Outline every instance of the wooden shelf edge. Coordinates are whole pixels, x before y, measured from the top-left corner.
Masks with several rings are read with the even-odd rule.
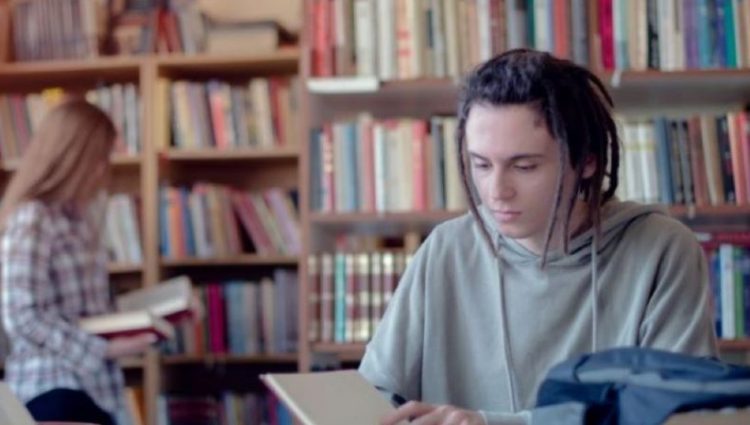
[[[185,55],[155,55],[150,57],[160,66],[170,66],[174,67],[195,65],[202,66],[215,66],[237,64],[258,64],[283,61],[292,63],[298,61],[301,53],[299,48],[295,47],[284,47],[272,52],[249,55],[213,55],[207,54]]]
[[[447,77],[443,78],[426,77],[410,79],[395,79],[385,80],[367,76],[346,75],[330,77],[312,77],[307,80],[307,88],[313,95],[335,95],[368,94],[382,92],[441,88],[445,90],[457,91],[461,82],[460,78]],[[627,84],[649,82],[660,82],[666,80],[679,80],[685,82],[706,79],[721,79],[729,77],[750,79],[750,68],[730,68],[724,69],[716,68],[714,69],[691,69],[666,71],[662,70],[631,70],[598,72],[597,76],[604,82],[610,83],[611,88],[616,90],[620,84]]]
[[[321,224],[335,224],[339,223],[344,224],[378,222],[394,222],[401,223],[443,221],[458,217],[466,213],[464,211],[427,211],[423,212],[397,212],[375,213],[345,213],[311,212],[309,216],[311,222]]]
[[[722,351],[750,351],[750,339],[747,338],[743,339],[739,339],[733,340],[725,339],[721,339],[718,341],[719,349]]]
[[[236,364],[269,364],[296,363],[299,356],[295,353],[287,353],[285,354],[240,355],[222,354],[188,355],[178,354],[180,355],[167,355],[163,357],[161,363],[167,365],[213,364],[215,363]]]
[[[312,351],[320,353],[347,354],[364,354],[367,343],[339,343],[317,342],[312,344]]]
[[[132,155],[116,154],[111,157],[110,161],[113,166],[125,166],[140,165],[142,159],[141,155]],[[20,165],[21,159],[11,159],[6,161],[2,161],[0,168],[1,169],[6,172],[15,172]]]
[[[162,267],[191,267],[214,266],[241,265],[278,266],[297,265],[299,261],[299,257],[293,256],[272,256],[250,255],[241,255],[241,256],[221,258],[196,258],[170,259],[162,258],[161,263]]]
[[[465,211],[455,211],[393,212],[377,213],[361,212],[345,213],[312,211],[309,215],[310,222],[314,224],[345,224],[379,222],[394,222],[398,223],[421,222],[442,221],[458,217],[466,213]],[[750,205],[721,205],[700,207],[679,205],[664,205],[671,215],[677,218],[704,218],[738,216],[750,216]]]
[[[300,50],[296,47],[285,47],[273,52],[254,55],[212,55],[206,54],[186,55],[182,54],[127,56],[105,56],[89,59],[51,60],[16,62],[5,62],[0,65],[0,75],[28,74],[67,71],[125,70],[130,69],[134,71],[146,63],[154,63],[160,66],[188,66],[192,65],[209,66],[219,66],[223,64],[259,64],[283,61],[292,63],[298,61],[300,56]]]
[[[170,161],[221,161],[244,160],[288,159],[295,159],[299,157],[299,149],[295,148],[280,149],[276,148],[269,148],[243,149],[242,148],[221,150],[217,149],[205,149],[195,150],[171,149],[160,154]]]
[[[143,268],[141,264],[136,264],[114,263],[110,263],[108,266],[108,270],[110,274],[125,274],[138,273],[142,272]]]
[[[118,363],[122,369],[138,369],[144,367],[144,359],[137,357],[129,357],[118,360]]]

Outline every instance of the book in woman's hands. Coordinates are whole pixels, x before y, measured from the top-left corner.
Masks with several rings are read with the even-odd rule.
[[[394,411],[394,407],[368,382],[355,369],[342,371],[292,374],[264,374],[259,377],[303,425],[378,425],[383,417]]]
[[[190,279],[186,276],[178,276],[151,287],[135,290],[121,295],[116,298],[117,311],[134,311],[145,310],[149,311],[155,315],[171,322],[177,321],[185,316],[189,316],[191,311],[192,291],[192,284]]]
[[[175,332],[171,323],[190,314],[192,301],[192,285],[190,279],[184,275],[162,282],[152,287],[140,289],[118,296],[116,300],[117,312],[113,313],[82,318],[79,323],[81,328],[95,334],[108,338],[146,333],[153,333],[160,339],[168,339],[173,337]]]
[[[160,339],[169,339],[174,337],[175,332],[174,328],[170,323],[146,310],[140,310],[93,316],[81,319],[79,325],[82,329],[105,338],[110,338],[130,336],[147,333],[152,333]]]

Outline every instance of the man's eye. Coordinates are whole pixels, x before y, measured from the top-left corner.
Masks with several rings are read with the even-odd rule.
[[[485,170],[490,168],[490,164],[485,162],[475,162],[473,165],[475,169]]]
[[[521,171],[532,171],[536,169],[537,168],[537,164],[516,164],[515,168]]]

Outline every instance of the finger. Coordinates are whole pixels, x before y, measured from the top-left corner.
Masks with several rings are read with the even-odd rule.
[[[410,401],[399,408],[394,412],[383,418],[381,425],[395,425],[402,421],[420,417],[428,413],[437,407],[436,406],[426,403]]]
[[[461,412],[450,406],[439,406],[428,413],[420,417],[411,423],[414,425],[460,425],[461,421],[460,420],[456,422],[456,419],[462,419],[455,414]]]

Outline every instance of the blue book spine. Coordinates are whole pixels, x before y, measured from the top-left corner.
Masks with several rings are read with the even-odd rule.
[[[183,219],[182,225],[185,237],[187,256],[196,256],[197,252],[195,240],[195,235],[189,204],[189,192],[187,188],[184,187],[179,190],[180,197],[179,199],[180,203],[179,207],[182,213]]]
[[[659,170],[658,174],[660,191],[660,202],[664,204],[670,205],[674,203],[674,199],[671,168],[670,151],[666,119],[659,118],[654,121],[654,125],[656,140],[656,153],[659,166]]]
[[[346,327],[346,275],[345,256],[339,253],[335,255],[334,308],[334,342],[346,342],[345,325]]]

